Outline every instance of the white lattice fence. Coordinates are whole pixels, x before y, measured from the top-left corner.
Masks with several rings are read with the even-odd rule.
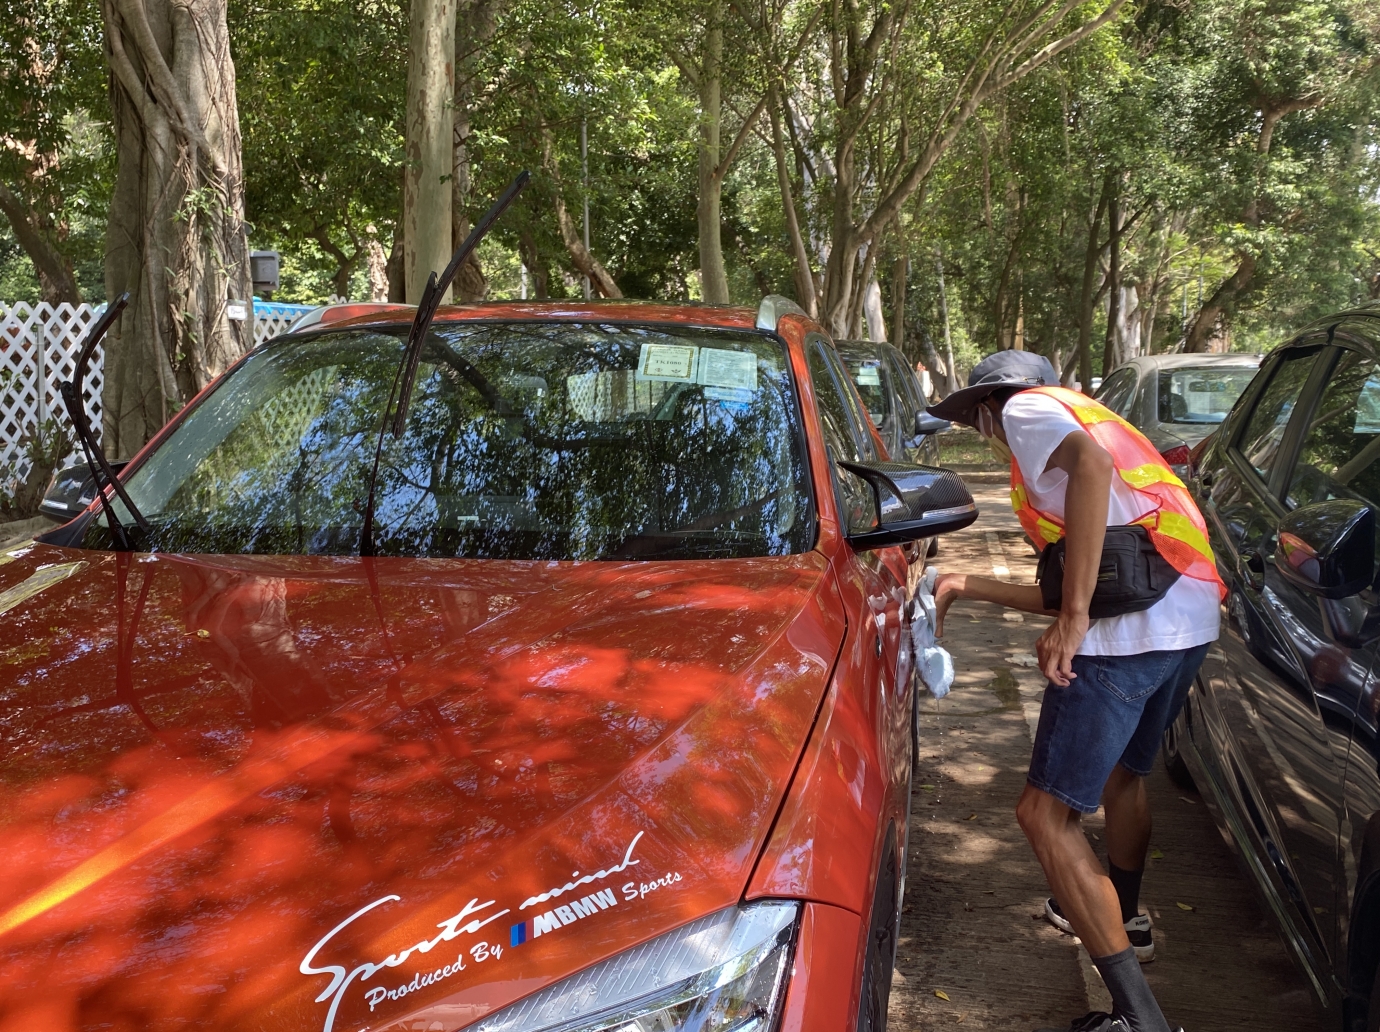
[[[55,418],[64,426],[69,425],[59,391],[60,384],[70,379],[81,340],[105,306],[38,303],[0,303],[0,482],[27,474],[27,461],[21,458],[21,441],[40,419]],[[308,308],[292,310],[287,306],[273,305],[255,313],[255,344],[287,331]],[[103,382],[103,347],[95,348],[86,381],[85,400],[87,413],[98,436],[101,428],[101,389]]]

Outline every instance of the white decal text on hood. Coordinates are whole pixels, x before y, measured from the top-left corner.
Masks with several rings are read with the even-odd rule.
[[[342,965],[314,966],[317,954],[329,941],[356,920],[380,905],[402,899],[399,895],[388,895],[372,902],[346,918],[315,944],[302,960],[298,970],[305,976],[329,974],[332,980],[316,999],[318,1003],[332,999],[321,1032],[331,1032],[344,993],[356,978],[363,982],[382,969],[401,966],[414,953],[427,953],[436,946],[465,934],[472,934],[510,911],[505,909],[481,918],[471,916],[495,904],[493,900],[482,903],[474,898],[458,913],[436,925],[442,931],[434,938],[421,941],[378,962],[366,962],[349,971]]]
[[[621,872],[632,866],[639,864],[640,860],[632,859],[633,851],[644,832],[638,832],[629,845],[620,864],[582,876],[577,871],[572,874],[573,880],[539,895],[527,898],[518,908],[523,911],[530,906],[550,900],[576,888],[606,878],[610,875]]]

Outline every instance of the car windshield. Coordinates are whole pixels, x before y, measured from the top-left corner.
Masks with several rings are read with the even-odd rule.
[[[1158,394],[1159,422],[1164,423],[1191,424],[1216,424],[1222,422],[1237,399],[1255,375],[1255,368],[1186,367],[1164,370],[1159,373]]]
[[[872,421],[876,426],[881,427],[886,423],[890,410],[890,398],[887,381],[888,373],[880,358],[861,358],[843,355],[849,373],[861,396]]]
[[[386,437],[378,477],[373,539],[377,555],[555,560],[737,557],[787,554],[813,547],[813,529],[798,412],[783,345],[758,333],[569,323],[473,324],[434,327],[425,346],[403,435]],[[405,333],[369,329],[284,338],[259,348],[190,414],[126,480],[128,491],[152,527],[140,550],[193,553],[358,555],[370,473],[383,412],[404,349]],[[91,521],[83,544],[109,548],[111,536],[102,514]]]

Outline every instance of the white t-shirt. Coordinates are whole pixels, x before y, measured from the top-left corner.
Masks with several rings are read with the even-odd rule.
[[[1219,592],[1216,584],[1182,575],[1157,604],[1142,612],[1095,620],[1077,653],[1084,655],[1132,655],[1151,651],[1184,649],[1216,640],[1219,632]],[[1057,468],[1046,469],[1050,456],[1071,432],[1087,432],[1064,406],[1048,397],[1024,391],[1010,398],[1002,409],[1002,424],[1011,450],[1019,466],[1032,506],[1063,521],[1068,474]],[[1112,480],[1107,526],[1126,525],[1145,514],[1148,505],[1123,481],[1117,476]]]

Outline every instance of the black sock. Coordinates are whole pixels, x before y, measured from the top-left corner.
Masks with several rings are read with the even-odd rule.
[[[1144,870],[1143,865],[1139,870],[1131,871],[1122,869],[1109,860],[1108,865],[1109,876],[1119,898],[1123,924],[1139,915],[1139,893]]]
[[[1092,959],[1112,998],[1116,1015],[1124,1020],[1134,1032],[1172,1032],[1169,1027],[1146,980],[1132,947],[1111,956]]]

